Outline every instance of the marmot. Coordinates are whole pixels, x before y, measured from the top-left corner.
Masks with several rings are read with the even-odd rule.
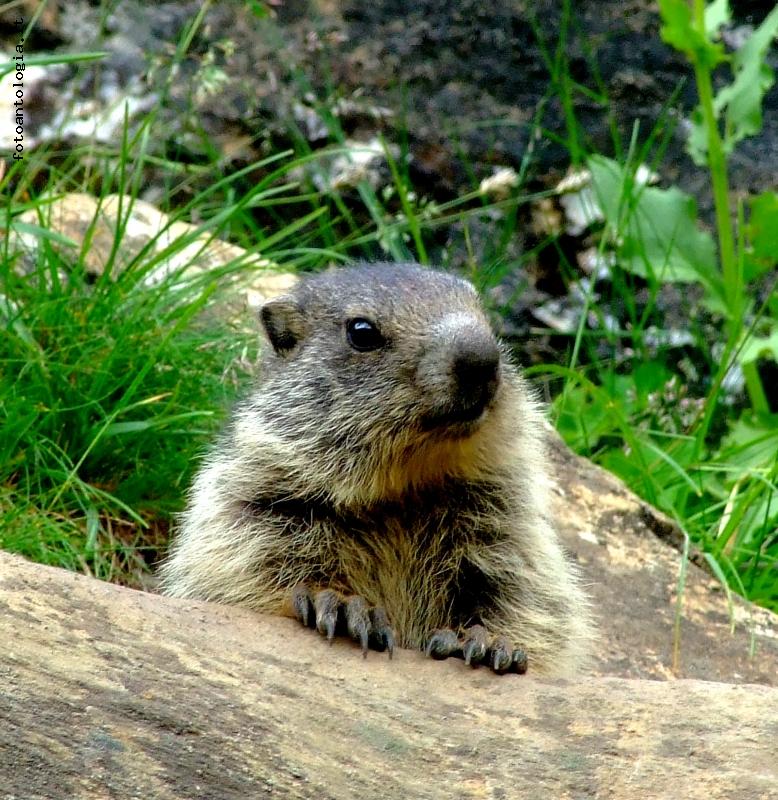
[[[552,675],[574,672],[586,657],[592,631],[588,604],[573,566],[566,560],[549,516],[543,418],[539,406],[491,329],[472,284],[457,277],[412,264],[362,264],[303,278],[290,294],[265,302],[260,317],[270,346],[263,355],[257,387],[240,406],[196,478],[176,541],[161,571],[161,590],[170,595],[244,605],[258,610],[293,614],[331,639],[336,631],[349,632],[366,649],[421,648],[437,659],[456,654],[472,664],[485,661],[497,672],[526,670]]]

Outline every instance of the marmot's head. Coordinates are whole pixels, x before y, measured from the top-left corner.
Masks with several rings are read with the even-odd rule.
[[[252,415],[252,408],[285,444],[299,447],[300,455],[313,463],[320,458],[336,466],[328,480],[343,479],[352,488],[332,493],[336,496],[377,499],[474,469],[486,442],[481,442],[515,376],[491,329],[472,284],[454,276],[413,265],[375,264],[330,271],[302,280],[291,294],[265,302],[260,316],[271,347],[264,360],[262,381],[254,398],[243,410],[244,419]]]

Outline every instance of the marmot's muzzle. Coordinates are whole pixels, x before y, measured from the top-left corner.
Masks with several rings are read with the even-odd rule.
[[[452,378],[452,410],[451,417],[453,421],[472,421],[481,416],[493,399],[499,386],[500,351],[493,339],[484,337],[460,342],[453,353],[451,370]]]

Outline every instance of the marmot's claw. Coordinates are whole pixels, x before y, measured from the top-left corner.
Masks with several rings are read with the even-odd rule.
[[[445,659],[452,655],[461,654],[461,645],[455,632],[450,629],[440,629],[433,632],[428,641],[426,649],[426,655],[437,660]]]
[[[314,609],[313,598],[307,587],[303,584],[299,584],[292,591],[291,601],[294,614],[296,619],[302,624],[307,627],[315,627],[315,613]]]
[[[393,657],[394,647],[395,646],[394,633],[385,610],[381,607],[374,607],[370,612],[371,629],[370,640],[371,646],[378,651],[387,651],[390,659]]]
[[[508,671],[512,663],[512,650],[508,644],[507,640],[502,637],[498,637],[493,641],[490,654],[490,660],[493,671],[498,674],[503,674]]]
[[[486,629],[480,625],[474,625],[465,629],[461,641],[452,629],[440,629],[433,632],[425,649],[426,655],[439,660],[454,656],[463,658],[465,663],[474,667],[483,662],[487,664],[497,674],[512,672],[523,674],[527,672],[528,662],[526,653],[520,649],[513,649],[505,638],[500,636],[491,639]]]
[[[347,598],[344,604],[344,610],[347,628],[349,635],[356,641],[360,643],[363,657],[367,656],[369,636],[372,630],[372,628],[368,606],[362,598],[358,596],[352,596]]]
[[[341,601],[338,594],[332,590],[322,590],[316,594],[314,601],[316,616],[316,627],[320,634],[326,636],[327,640],[331,643],[335,635],[338,618],[338,609]]]
[[[528,657],[524,650],[518,648],[514,649],[504,637],[497,637],[492,643],[489,654],[489,659],[490,665],[494,672],[498,674],[504,674],[509,672],[513,672],[519,674],[526,674],[528,667]]]
[[[380,607],[371,608],[361,596],[352,596],[345,598],[334,590],[326,589],[313,593],[305,584],[300,584],[291,591],[291,603],[293,614],[297,620],[308,627],[314,628],[331,643],[336,635],[347,634],[360,645],[365,658],[369,648],[388,652],[390,659],[393,654],[395,643],[394,633],[384,609]]]
[[[514,649],[512,656],[512,669],[519,674],[526,674],[528,667],[528,657],[524,650],[520,649]]]
[[[478,664],[483,661],[487,654],[488,648],[488,635],[486,630],[483,626],[475,625],[468,628],[465,632],[465,636],[462,648],[465,663],[474,667]]]

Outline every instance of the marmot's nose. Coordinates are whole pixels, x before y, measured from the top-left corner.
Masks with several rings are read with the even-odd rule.
[[[481,338],[460,343],[453,355],[452,372],[456,385],[456,392],[458,403],[463,411],[471,411],[474,418],[478,416],[493,398],[499,384],[500,351],[493,339]]]

